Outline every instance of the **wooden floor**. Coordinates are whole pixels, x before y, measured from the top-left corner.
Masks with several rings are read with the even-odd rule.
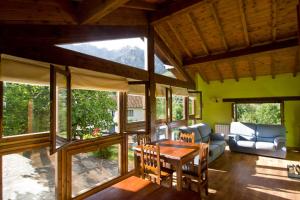
[[[296,163],[300,164],[300,152],[289,152],[285,160],[260,156],[235,153],[231,152],[227,149],[223,155],[209,166],[209,196],[205,196],[203,191],[202,192],[204,199],[239,199],[237,200],[254,199],[264,200],[289,199],[300,200],[300,180],[291,179],[287,177],[286,165],[292,163]]]

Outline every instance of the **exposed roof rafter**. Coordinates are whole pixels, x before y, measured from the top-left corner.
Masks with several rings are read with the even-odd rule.
[[[286,48],[296,46],[298,45],[298,38],[293,38],[295,39],[291,39],[273,43],[258,46],[254,46],[243,49],[231,51],[219,54],[212,55],[200,57],[189,59],[184,60],[183,65],[186,66],[194,65],[207,62],[218,60],[231,58],[248,55],[264,52]]]
[[[243,27],[244,34],[246,45],[246,46],[250,46],[250,41],[248,32],[247,23],[246,17],[245,14],[245,5],[243,0],[238,0],[239,7],[240,9],[241,19]]]
[[[277,29],[276,25],[277,21],[276,23],[277,19],[277,0],[272,0],[272,40],[275,41],[276,41]]]
[[[97,0],[83,0],[79,5],[79,16],[80,24],[87,24],[94,23],[120,7],[129,1],[130,0],[107,0],[103,1]]]
[[[153,3],[146,2],[142,1],[134,0],[132,0],[130,1],[122,6],[122,7],[134,9],[149,11],[156,11],[158,9],[156,5]]]
[[[237,60],[233,59],[231,61],[231,67],[233,74],[234,79],[238,82],[239,80],[238,71],[237,73],[236,65],[236,61]]]
[[[206,54],[209,55],[210,53],[208,49],[207,45],[204,39],[203,40],[203,35],[199,26],[197,23],[197,22],[194,15],[192,13],[188,13],[187,16],[188,20],[189,20],[194,31],[197,35],[201,41],[201,45]]]
[[[221,23],[214,4],[212,1],[212,3],[208,2],[208,5],[212,15],[215,20],[216,23],[219,30],[220,36],[221,38],[226,51],[230,50],[229,49],[228,44],[226,40],[225,35],[222,24]]]
[[[214,62],[213,65],[214,69],[217,73],[219,77],[221,83],[225,82],[224,81],[224,79],[222,73],[219,68],[218,64]]]
[[[193,56],[189,49],[188,48],[185,42],[181,36],[183,34],[178,34],[179,29],[178,31],[177,27],[174,27],[173,24],[169,21],[167,21],[167,23],[169,27],[175,36],[181,46],[189,57],[192,58]]]
[[[152,24],[157,23],[170,17],[174,15],[188,10],[193,8],[197,6],[205,0],[178,0],[166,5],[161,9],[155,12],[151,15],[151,20],[150,20]]]

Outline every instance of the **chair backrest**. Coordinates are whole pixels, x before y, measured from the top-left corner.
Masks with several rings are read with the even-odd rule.
[[[208,166],[208,161],[209,147],[209,143],[200,143],[199,146],[199,157],[198,174],[200,178],[202,176],[204,171],[205,171],[205,169],[207,174]]]
[[[141,169],[144,174],[151,173],[153,173],[159,177],[161,176],[160,159],[160,149],[159,144],[153,145],[145,144],[147,145],[142,145],[141,150]]]
[[[195,141],[195,136],[193,132],[191,133],[184,133],[180,132],[179,140],[182,141],[189,143],[193,143],[194,145]]]
[[[137,141],[138,145],[143,145],[151,143],[151,138],[149,134],[138,134],[137,137]]]

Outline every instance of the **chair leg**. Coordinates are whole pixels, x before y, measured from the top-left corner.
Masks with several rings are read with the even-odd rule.
[[[170,186],[169,184],[170,188],[172,188],[173,178],[173,174],[171,174],[170,177]]]
[[[199,194],[200,196],[200,200],[202,199],[201,192],[201,184],[199,184],[198,189]]]
[[[205,192],[207,196],[208,194],[208,181],[205,186]]]

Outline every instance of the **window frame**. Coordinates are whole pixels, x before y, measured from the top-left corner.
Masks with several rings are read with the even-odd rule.
[[[237,119],[237,104],[265,104],[276,103],[280,105],[280,125],[285,125],[285,121],[284,108],[284,101],[237,101],[231,104],[231,115],[232,119],[236,122],[238,122]],[[249,122],[242,122],[245,123],[251,123]],[[274,125],[272,124],[267,124],[270,125]]]

